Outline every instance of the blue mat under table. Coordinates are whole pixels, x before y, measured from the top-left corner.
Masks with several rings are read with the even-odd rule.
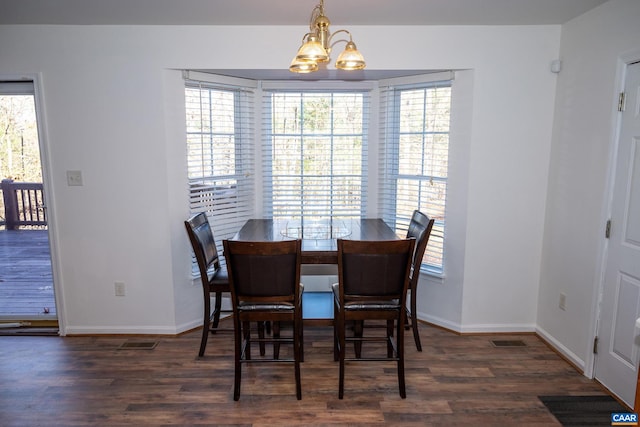
[[[305,291],[302,296],[303,312],[303,319],[333,319],[333,292],[309,292]]]

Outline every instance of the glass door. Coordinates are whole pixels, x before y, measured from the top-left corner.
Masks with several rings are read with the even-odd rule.
[[[9,82],[0,80],[0,312],[0,332],[11,329],[44,326],[57,326],[57,321],[46,210],[42,172],[34,87],[33,82],[27,81]]]

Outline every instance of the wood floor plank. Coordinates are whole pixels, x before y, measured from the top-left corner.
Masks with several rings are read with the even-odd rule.
[[[186,426],[207,425],[260,427],[265,426],[419,426],[485,425],[490,426],[553,426],[559,424],[538,399],[538,395],[607,394],[600,385],[580,374],[536,336],[531,334],[461,336],[438,328],[420,324],[424,352],[417,352],[407,331],[406,360],[407,399],[399,398],[395,362],[362,363],[347,362],[344,400],[338,399],[338,364],[333,361],[332,328],[318,326],[305,328],[305,361],[301,367],[303,400],[296,400],[292,364],[244,364],[240,400],[233,402],[233,339],[231,334],[212,334],[204,358],[197,358],[200,336],[197,330],[177,337],[161,336],[48,337],[0,336],[0,425],[9,427],[98,425],[103,426]],[[525,347],[497,348],[490,342],[495,338],[523,340]],[[123,342],[158,342],[153,350],[121,349]]]

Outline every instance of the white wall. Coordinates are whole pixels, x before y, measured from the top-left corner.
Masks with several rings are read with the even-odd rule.
[[[64,306],[59,307],[65,333],[173,333],[200,324],[201,288],[189,278],[189,249],[182,222],[187,215],[182,107],[175,105],[181,89],[180,73],[171,69],[194,68],[250,68],[273,69],[287,67],[305,27],[61,26],[0,26],[0,75],[39,73],[42,83],[51,184],[49,191],[55,207],[50,216],[57,240],[57,293]],[[350,27],[371,69],[468,69],[460,75],[460,90],[468,91],[464,105],[454,117],[460,124],[451,139],[458,157],[453,158],[448,218],[451,235],[447,239],[447,269],[444,281],[422,285],[420,307],[421,316],[456,330],[533,330],[535,325],[556,75],[549,72],[549,62],[559,56],[560,26],[438,27]],[[84,187],[67,187],[65,170],[82,170]],[[125,281],[127,297],[114,296],[114,281]],[[236,52],[252,53],[241,58]]]
[[[538,310],[538,330],[563,350],[577,365],[590,370],[597,301],[605,242],[604,233],[610,194],[608,188],[611,150],[615,143],[617,94],[620,90],[617,73],[620,56],[631,50],[640,51],[640,2],[633,0],[612,0],[564,25],[562,31],[561,48],[562,70],[559,75],[555,109],[549,182]],[[566,311],[559,310],[558,303],[560,293],[566,293]]]

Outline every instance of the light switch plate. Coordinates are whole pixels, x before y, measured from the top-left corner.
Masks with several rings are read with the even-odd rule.
[[[82,186],[83,184],[82,176],[82,172],[77,170],[70,170],[66,172],[67,178],[67,185],[70,186]]]

